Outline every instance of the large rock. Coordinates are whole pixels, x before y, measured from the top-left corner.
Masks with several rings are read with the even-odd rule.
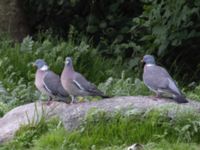
[[[85,117],[88,111],[92,108],[97,108],[106,111],[111,112],[115,112],[119,110],[130,109],[144,112],[152,108],[161,108],[164,106],[171,108],[170,113],[171,115],[175,115],[177,111],[181,110],[186,111],[191,109],[199,113],[200,107],[200,103],[195,101],[190,101],[186,104],[177,104],[170,100],[165,99],[161,99],[156,101],[149,97],[145,97],[141,96],[134,97],[128,96],[130,97],[116,97],[102,100],[94,102],[86,102],[75,104],[67,104],[60,102],[54,102],[48,107],[45,102],[40,102],[32,103],[20,106],[14,109],[9,112],[2,118],[0,118],[0,143],[12,139],[15,133],[19,128],[23,124],[28,124],[30,120],[38,121],[42,115],[46,114],[45,115],[47,119],[57,116],[62,120],[66,129],[71,130],[77,128]]]

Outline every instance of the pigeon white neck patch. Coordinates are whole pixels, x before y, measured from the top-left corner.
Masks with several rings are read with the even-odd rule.
[[[147,64],[144,66],[150,67],[151,66],[155,66],[155,64]]]
[[[48,70],[48,66],[46,65],[44,65],[44,66],[39,69],[43,71],[44,71]]]
[[[69,60],[65,60],[67,61],[64,63],[68,65],[70,63]]]

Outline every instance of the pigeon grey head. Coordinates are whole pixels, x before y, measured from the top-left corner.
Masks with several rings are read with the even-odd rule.
[[[72,58],[70,57],[66,57],[65,62],[65,66],[70,67],[70,68],[73,67],[72,60]]]
[[[143,58],[143,62],[146,64],[155,64],[155,60],[153,56],[151,55],[145,55]]]
[[[48,68],[48,66],[44,60],[42,59],[37,59],[34,64],[35,67],[36,65],[37,69],[47,68],[47,69],[45,69],[46,71]]]

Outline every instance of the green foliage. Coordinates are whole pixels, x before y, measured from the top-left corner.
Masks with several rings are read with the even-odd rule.
[[[187,94],[188,98],[198,100],[200,100],[200,93],[199,95],[200,91],[200,85],[197,85],[195,88],[187,92]]]
[[[51,149],[54,150],[61,150],[65,148],[63,147],[67,141],[66,142],[66,137],[67,133],[64,128],[58,128],[56,129],[55,129],[51,132],[45,133],[47,134],[42,135],[38,141],[35,141],[35,147],[32,149],[35,150]]]
[[[143,13],[139,17],[133,18],[131,33],[132,33],[132,40],[136,45],[134,49],[142,54],[147,53],[155,54],[159,56],[159,61],[167,67],[169,71],[176,75],[176,77],[182,79],[184,84],[189,83],[193,81],[198,81],[199,71],[199,50],[200,46],[198,41],[200,34],[199,29],[200,21],[199,17],[200,7],[198,0],[191,1],[185,0],[175,0],[177,1],[169,0],[144,0]]]
[[[70,56],[73,58],[73,62],[75,69],[83,74],[87,78],[92,82],[96,83],[96,84],[105,80],[110,76],[117,77],[120,73],[123,67],[124,66],[119,66],[111,59],[106,59],[102,57],[97,53],[95,49],[90,47],[87,43],[83,41],[78,45],[75,46],[72,42],[65,42],[61,40],[57,40],[49,38],[39,41],[34,41],[29,36],[24,39],[22,43],[17,43],[13,44],[13,42],[6,39],[0,42],[0,75],[1,87],[0,92],[2,91],[1,97],[0,101],[7,103],[11,108],[15,106],[38,100],[40,93],[36,89],[33,82],[36,69],[32,68],[32,64],[37,58],[42,58],[47,61],[49,65],[51,70],[55,71],[56,73],[61,74],[62,70],[64,66],[64,60],[66,56]]]
[[[2,117],[5,113],[6,112],[9,110],[8,105],[2,102],[0,102],[0,117]]]
[[[141,113],[138,117],[138,113],[130,113],[130,111],[133,112],[133,110],[128,110],[124,115],[120,113],[114,114],[109,114],[100,110],[94,110],[89,113],[87,117],[87,121],[85,126],[81,130],[81,134],[80,132],[82,138],[87,138],[87,142],[91,142],[91,146],[95,145],[97,149],[101,147],[102,144],[106,146],[110,146],[110,144],[115,145],[120,145],[124,144],[129,145],[133,143],[147,143],[150,141],[158,142],[164,139],[170,141],[174,143],[179,142],[198,142],[200,137],[199,138],[200,126],[199,127],[200,116],[192,111],[185,111],[185,108],[177,107],[175,104],[174,106],[170,106],[166,108],[160,108],[160,110],[154,109],[156,110],[150,110],[150,112],[142,116]],[[171,110],[177,109],[177,114],[181,114],[176,117],[171,118],[170,114]],[[85,144],[85,140],[82,141],[81,143]],[[88,146],[90,144],[86,144]]]
[[[48,121],[46,120],[45,113],[40,119],[38,122],[34,120],[29,120],[29,124],[27,125],[22,125],[19,130],[15,133],[15,138],[11,141],[3,145],[2,148],[0,147],[1,150],[15,150],[20,149],[18,150],[24,149],[28,149],[34,146],[34,141],[38,139],[39,137],[47,132],[50,132],[55,129],[63,127],[59,120],[56,118],[54,118]]]
[[[122,72],[121,74],[121,78],[117,78],[109,77],[106,81],[106,82],[99,84],[99,89],[100,89],[105,93],[108,95],[119,96],[123,96],[140,95],[146,95],[150,94],[150,91],[149,91],[141,80],[137,78],[136,77],[134,81],[132,78],[128,77],[126,79],[125,74],[125,72]]]
[[[136,27],[134,25],[133,31],[134,33],[137,29],[136,28],[142,28],[146,30],[145,34],[140,35],[141,41],[143,41],[144,49],[146,49],[150,52],[156,52],[159,54],[157,55],[163,54],[163,52],[167,50],[170,46],[177,46],[181,45],[183,41],[191,38],[198,37],[200,34],[197,29],[198,29],[198,22],[195,23],[195,18],[198,17],[199,13],[199,5],[196,0],[192,2],[185,0],[174,1],[170,0],[162,1],[156,0],[154,1],[149,1],[143,6],[144,10],[141,16],[137,18],[133,19],[133,21],[136,25]]]
[[[17,149],[21,149],[27,145],[16,147],[23,141],[23,144],[30,143],[28,144],[33,150],[52,149],[58,150],[61,149],[92,149],[113,150],[114,148],[118,149],[127,147],[135,143],[139,143],[144,144],[145,149],[156,149],[163,148],[170,149],[170,145],[176,149],[180,149],[185,146],[184,150],[191,146],[187,143],[198,143],[191,145],[195,149],[199,143],[200,139],[200,118],[199,114],[191,110],[186,111],[184,107],[175,105],[171,105],[171,106],[164,108],[149,110],[147,113],[138,115],[137,113],[129,113],[134,111],[132,110],[127,110],[124,112],[118,112],[109,114],[101,110],[95,109],[91,110],[88,114],[86,118],[86,122],[80,128],[75,131],[65,131],[63,127],[59,125],[59,122],[54,121],[53,125],[50,123],[43,122],[36,125],[38,126],[29,126],[21,128],[17,133],[17,138],[13,141],[19,140],[13,145]],[[177,109],[177,116],[171,116],[171,110]],[[8,146],[10,146],[13,144],[4,146],[4,150]],[[22,140],[28,139],[25,141]],[[49,127],[49,123],[51,126]]]
[[[41,30],[44,31],[50,28],[52,32],[57,34],[58,36],[62,36],[67,37],[69,29],[71,25],[75,27],[78,32],[82,32],[90,38],[94,40],[94,42],[99,42],[101,38],[109,40],[105,42],[120,41],[126,40],[129,35],[128,31],[132,17],[138,16],[142,10],[142,6],[139,1],[121,0],[116,1],[112,0],[108,1],[104,0],[100,1],[86,0],[84,2],[80,0],[70,0],[66,1],[62,0],[56,1],[58,0],[42,0],[44,1],[36,0],[26,0],[21,3],[27,19],[29,23],[31,30],[36,32]]]
[[[140,1],[122,0],[111,0],[109,1],[105,0],[99,1],[87,0],[83,2],[79,0],[70,1],[42,0],[44,1],[36,0],[25,0],[22,4],[24,10],[27,18],[30,24],[31,31],[38,33],[38,31],[46,31],[53,35],[56,35],[56,37],[64,37],[71,41],[71,40],[79,44],[83,37],[87,38],[93,46],[97,46],[97,50],[99,54],[103,55],[108,58],[114,58],[116,64],[121,64],[126,63],[126,67],[130,69],[137,67],[140,59],[140,55],[138,56],[139,51],[135,50],[138,46],[130,39],[132,35],[130,31],[132,27],[132,18],[138,16],[142,13],[142,4]],[[128,61],[123,59],[128,57]],[[131,59],[134,58],[134,61]]]
[[[113,58],[117,64],[123,64],[125,68],[133,69],[138,76],[141,73],[140,68],[139,61],[144,54],[149,53],[159,55],[159,63],[165,64],[169,70],[175,74],[177,78],[183,79],[188,83],[194,80],[197,81],[200,74],[199,63],[199,50],[200,46],[199,38],[200,34],[199,30],[200,20],[199,18],[200,6],[199,0],[195,0],[191,1],[187,0],[143,0],[139,1],[127,0],[112,0],[108,1],[104,0],[99,1],[93,0],[87,0],[83,1],[79,0],[70,0],[66,1],[62,0],[25,0],[19,4],[21,4],[33,33],[48,32],[57,37],[64,37],[79,44],[83,37],[85,37],[89,40],[92,45],[96,47],[98,53],[108,58]]]
[[[3,102],[0,101],[0,117],[2,117],[6,111],[7,112],[9,110],[9,106]],[[5,97],[3,96],[7,94],[5,89],[2,83],[0,81],[0,99],[3,99]]]
[[[199,144],[191,143],[172,143],[165,141],[167,140],[162,140],[161,142],[157,143],[151,143],[151,142],[147,144],[143,147],[145,147],[145,150],[153,150],[151,149],[156,150],[198,150],[200,145]]]

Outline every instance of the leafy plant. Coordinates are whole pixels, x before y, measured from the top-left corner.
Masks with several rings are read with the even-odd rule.
[[[199,96],[200,90],[200,85],[196,85],[193,89],[192,87],[192,90],[187,91],[187,94],[188,98],[196,100],[200,100],[200,94]]]
[[[134,81],[132,78],[128,77],[126,78],[125,72],[122,72],[121,74],[121,78],[117,78],[109,77],[106,81],[106,82],[99,84],[99,89],[101,89],[101,90],[109,95],[119,96],[142,95],[148,95],[150,93],[149,91],[141,80],[137,78],[136,77]]]
[[[34,101],[39,99],[40,93],[36,89],[34,85],[34,78],[35,70],[32,66],[32,64],[35,60],[39,58],[43,58],[48,64],[52,70],[58,74],[60,74],[64,66],[64,60],[66,56],[71,56],[73,60],[74,68],[88,78],[92,82],[96,84],[105,80],[110,76],[116,77],[119,75],[115,73],[120,71],[123,66],[117,66],[113,60],[104,58],[97,53],[95,49],[90,47],[87,43],[83,41],[78,45],[75,46],[71,40],[71,42],[67,42],[60,40],[55,40],[47,37],[45,40],[39,41],[35,41],[29,36],[24,39],[22,43],[13,43],[7,39],[0,43],[0,79],[2,82],[2,88],[1,90],[6,92],[1,94],[1,101],[7,103],[11,108],[19,105]]]
[[[0,117],[2,117],[5,113],[6,112],[9,110],[8,105],[2,102],[0,102]]]
[[[131,42],[135,42],[135,48],[133,48],[143,55],[148,53],[153,54],[159,56],[158,62],[164,64],[168,69],[175,77],[184,81],[182,84],[191,83],[189,82],[198,81],[199,71],[199,60],[199,52],[198,50],[200,46],[198,41],[200,34],[199,29],[200,21],[198,16],[200,11],[199,2],[195,1],[182,0],[178,1],[166,0],[143,0],[144,4],[143,9],[143,13],[139,17],[133,18],[132,27],[130,31],[132,34]],[[129,42],[126,43],[129,44]]]
[[[175,146],[173,147],[177,147],[177,143],[188,142],[199,142],[199,127],[196,123],[199,122],[200,116],[191,112],[185,112],[185,110],[177,107],[177,114],[181,114],[171,119],[170,112],[171,109],[175,109],[176,105],[175,105],[164,108],[162,107],[159,109],[154,109],[144,114],[137,114],[127,115],[127,113],[120,112],[112,113],[107,113],[104,111],[98,109],[94,109],[90,111],[87,115],[85,124],[83,124],[81,128],[77,130],[72,132],[68,132],[68,131],[64,133],[63,129],[59,129],[60,131],[55,130],[55,132],[46,134],[39,140],[35,149],[43,149],[47,148],[58,149],[102,149],[111,147],[118,147],[122,146],[124,148],[128,145],[135,143],[140,143],[144,144],[147,149],[151,146],[150,142],[155,142],[159,143],[153,147],[166,146],[167,148],[167,142],[169,142]],[[181,130],[187,127],[185,126],[190,126],[189,133],[190,139],[185,139],[188,135],[186,130]],[[160,144],[165,140],[166,144]],[[49,144],[48,139],[51,140],[51,144]],[[196,124],[194,125],[193,125],[195,120]],[[195,126],[196,128],[192,128]],[[56,143],[63,143],[59,144]]]
[[[15,133],[15,136],[13,140],[7,143],[6,143],[1,147],[0,148],[1,149],[7,150],[8,149],[12,150],[17,149],[26,149],[30,148],[34,146],[34,141],[38,139],[40,136],[57,128],[61,128],[62,126],[61,122],[57,119],[59,118],[52,118],[51,120],[47,120],[45,112],[43,112],[42,116],[38,119],[40,120],[36,119],[40,116],[38,116],[37,108],[36,107],[36,111],[32,120],[30,120],[28,114],[27,117],[28,121],[28,125],[22,125],[19,130]]]
[[[162,54],[171,46],[177,46],[181,45],[184,40],[192,38],[197,37],[199,36],[199,32],[197,31],[198,25],[198,23],[194,23],[194,18],[198,16],[199,14],[199,9],[198,5],[199,5],[196,1],[190,2],[186,0],[174,1],[170,0],[164,1],[154,0],[156,1],[145,1],[144,10],[141,16],[137,18],[133,18],[133,22],[137,25],[132,28],[133,33],[139,29],[143,28],[146,32],[140,38],[144,46],[143,48],[147,49],[150,52],[158,52],[158,55]],[[143,33],[135,32],[141,34]]]

